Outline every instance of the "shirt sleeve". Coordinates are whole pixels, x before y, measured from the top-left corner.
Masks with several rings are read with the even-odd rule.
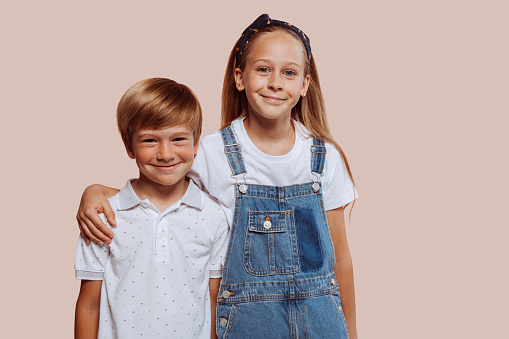
[[[346,205],[354,200],[358,197],[357,191],[350,178],[344,162],[336,148],[332,144],[327,144],[327,151],[324,175],[323,188],[323,194],[324,208],[326,211],[338,208]]]
[[[89,280],[101,280],[103,279],[105,267],[109,256],[110,250],[109,246],[106,242],[103,246],[101,246],[92,241],[88,245],[80,234],[78,241],[75,258],[75,273],[76,279]],[[106,219],[103,214],[100,215],[104,222],[108,225]]]
[[[229,233],[228,224],[224,212],[218,204],[217,209],[218,207],[217,229],[214,241],[212,246],[211,253],[210,278],[222,278],[222,268],[228,247]]]

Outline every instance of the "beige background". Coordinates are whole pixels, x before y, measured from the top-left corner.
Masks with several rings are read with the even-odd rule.
[[[334,134],[348,155],[360,194],[347,232],[355,264],[359,334],[361,338],[509,338],[507,327],[509,295],[507,198],[509,191],[508,137],[509,89],[508,5],[505,1],[434,0],[422,1],[291,1],[219,2],[198,2],[136,1],[29,1],[0,5],[1,51],[1,210],[1,308],[2,338],[68,338],[72,337],[74,305],[80,283],[74,279],[73,260],[78,229],[74,218],[82,190],[90,183],[102,183],[121,188],[127,178],[137,175],[135,164],[127,158],[115,125],[115,107],[123,92],[138,80],[156,76],[169,77],[189,85],[199,96],[205,112],[205,134],[218,128],[221,85],[228,54],[243,29],[262,12],[296,24],[310,36]]]

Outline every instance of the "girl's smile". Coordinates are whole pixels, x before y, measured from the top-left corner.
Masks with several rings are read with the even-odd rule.
[[[283,32],[271,32],[259,37],[250,47],[250,51],[246,55],[246,62],[243,70],[235,69],[235,81],[239,90],[245,90],[249,105],[249,118],[282,119],[290,121],[291,111],[308,88],[310,75],[305,75],[306,61],[305,51],[302,46],[302,42]]]
[[[281,104],[285,102],[287,100],[285,99],[273,96],[270,96],[260,95],[264,98],[270,103],[277,104]]]

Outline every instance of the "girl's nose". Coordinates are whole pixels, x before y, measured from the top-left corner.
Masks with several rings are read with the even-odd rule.
[[[172,146],[167,144],[162,144],[159,148],[157,154],[157,158],[158,160],[167,161],[172,160],[175,156]]]
[[[282,79],[281,75],[276,72],[274,72],[270,77],[268,85],[269,88],[275,91],[281,90],[283,87]]]

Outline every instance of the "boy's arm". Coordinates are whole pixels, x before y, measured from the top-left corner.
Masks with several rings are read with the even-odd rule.
[[[100,213],[104,213],[110,225],[114,226],[116,225],[114,213],[107,199],[116,194],[120,190],[96,184],[86,188],[81,199],[77,215],[77,219],[81,234],[88,245],[90,243],[90,239],[101,245],[105,242],[110,243],[113,236],[113,234],[103,222],[99,216]]]
[[[76,305],[75,318],[75,339],[87,339],[92,338],[96,339],[98,330],[99,323],[100,301],[102,280],[82,280],[79,294]]]
[[[217,339],[216,328],[216,312],[217,300],[221,279],[222,278],[210,278],[209,281],[210,298],[211,302],[211,339]]]
[[[327,219],[335,251],[335,273],[340,293],[342,306],[347,324],[349,336],[350,339],[357,339],[356,316],[354,282],[352,261],[347,241],[344,217],[344,207],[326,211]]]

